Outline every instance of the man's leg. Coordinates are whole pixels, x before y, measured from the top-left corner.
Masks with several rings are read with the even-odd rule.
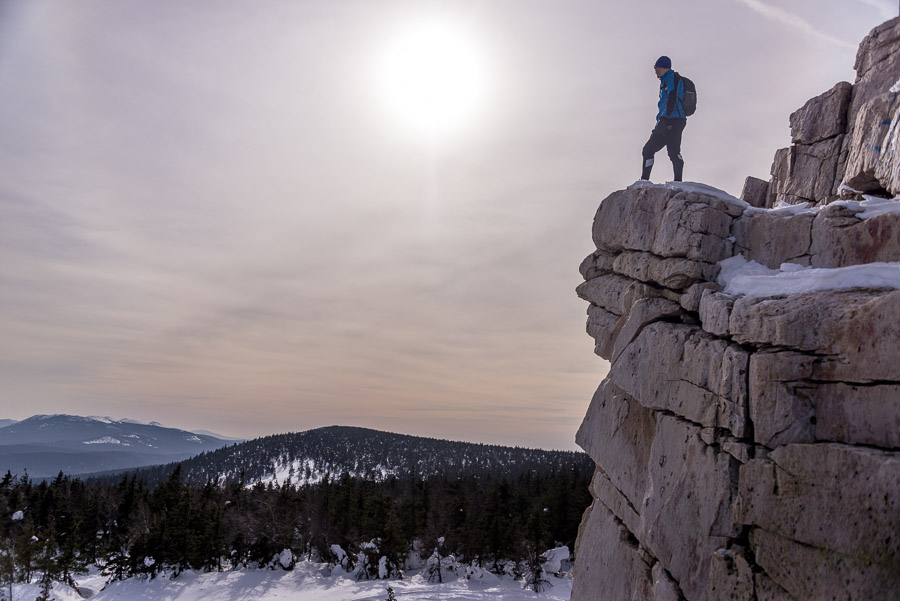
[[[665,128],[658,122],[642,151],[643,162],[641,180],[649,180],[650,175],[654,162],[654,155],[666,145],[666,141]]]
[[[673,164],[674,177],[674,181],[682,181],[684,161],[681,152],[682,134],[687,122],[684,118],[670,121],[666,131],[666,144],[668,155]]]

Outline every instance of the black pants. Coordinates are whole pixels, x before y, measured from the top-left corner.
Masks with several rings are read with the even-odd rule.
[[[645,180],[649,178],[654,162],[654,154],[666,146],[668,155],[673,164],[674,174],[674,181],[682,181],[684,161],[680,153],[681,149],[682,134],[686,124],[686,119],[670,119],[662,118],[657,123],[642,151],[643,159],[643,166],[641,179]]]

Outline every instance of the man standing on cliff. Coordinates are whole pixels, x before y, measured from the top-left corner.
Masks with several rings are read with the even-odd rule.
[[[670,58],[662,55],[654,65],[655,72],[660,81],[657,123],[642,151],[643,161],[642,180],[648,180],[654,163],[654,155],[665,146],[674,168],[674,181],[682,181],[684,162],[681,153],[682,134],[687,121],[683,106],[684,94],[684,83],[681,78],[676,78]]]

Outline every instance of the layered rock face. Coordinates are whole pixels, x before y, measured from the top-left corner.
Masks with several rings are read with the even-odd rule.
[[[748,180],[743,201],[698,184],[636,185],[605,198],[592,226],[596,251],[584,260],[578,294],[589,303],[587,331],[596,340],[595,352],[611,363],[609,374],[595,393],[576,439],[598,465],[591,487],[594,500],[583,519],[577,545],[572,601],[679,600],[802,601],[824,599],[895,600],[900,590],[900,279],[845,284],[860,266],[888,268],[891,275],[900,271],[900,200],[883,201],[875,211],[865,202],[838,199],[863,193],[900,194],[900,152],[894,155],[894,124],[900,122],[900,94],[888,91],[900,76],[900,22],[899,18],[873,30],[859,50],[856,85],[840,84],[790,117],[794,146],[777,153],[772,181]],[[788,275],[797,270],[817,276],[818,289],[774,294],[723,290],[722,268],[737,255]],[[810,208],[767,208],[777,203],[812,202]]]
[[[900,194],[900,168],[896,159],[900,154],[900,121],[896,118],[900,103],[900,95],[890,91],[900,78],[900,17],[887,22],[874,29],[861,44],[855,66],[857,77],[855,84],[841,82],[822,95],[812,99],[790,116],[792,146],[776,152],[769,183],[749,177],[742,197],[754,206],[771,207],[780,202],[792,204],[803,202],[826,204],[838,198],[851,198],[861,193],[888,193],[891,197]]]

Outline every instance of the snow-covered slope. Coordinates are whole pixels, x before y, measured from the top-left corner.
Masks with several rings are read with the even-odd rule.
[[[52,477],[60,471],[72,474],[136,467],[176,461],[224,446],[228,441],[173,428],[167,428],[155,423],[144,424],[129,420],[116,420],[106,417],[85,417],[70,415],[38,415],[0,428],[0,471],[27,472],[33,477]]]
[[[211,480],[222,483],[241,480],[248,485],[273,482],[299,484],[320,482],[326,475],[336,477],[345,473],[356,477],[379,480],[391,477],[477,474],[501,474],[509,476],[545,468],[570,469],[574,466],[591,467],[590,459],[583,453],[518,448],[450,441],[385,432],[355,427],[331,426],[298,433],[276,435],[245,442],[200,455],[182,463],[183,478],[201,484]],[[173,466],[160,466],[140,471],[149,482],[159,482],[167,478]]]
[[[173,579],[162,576],[150,581],[136,578],[112,583],[105,587],[105,577],[95,573],[89,577],[77,578],[79,588],[94,601],[132,601],[136,599],[159,601],[281,601],[287,599],[310,601],[382,601],[388,598],[387,587],[391,587],[397,601],[471,601],[477,599],[488,599],[492,601],[568,601],[572,582],[569,576],[547,578],[551,587],[540,594],[524,589],[521,580],[490,575],[468,579],[464,577],[440,584],[431,584],[420,574],[410,574],[402,580],[357,581],[337,568],[334,572],[325,564],[301,562],[292,571],[272,570],[239,570],[217,573],[202,573],[186,572]],[[54,598],[60,601],[81,601],[84,597],[68,586],[56,584],[53,590]],[[38,585],[17,585],[14,590],[14,599],[35,599],[39,593]]]

